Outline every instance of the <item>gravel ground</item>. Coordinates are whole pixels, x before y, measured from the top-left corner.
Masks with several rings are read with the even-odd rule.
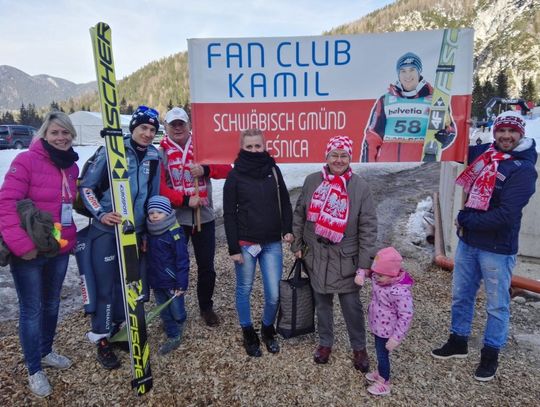
[[[428,246],[415,246],[408,241],[405,224],[417,203],[434,192],[438,182],[438,165],[433,164],[392,174],[379,173],[369,176],[378,209],[380,227],[379,246],[392,244],[404,255],[406,267],[415,279],[414,291],[416,312],[410,334],[391,357],[393,389],[389,397],[377,398],[366,393],[366,380],[354,370],[343,318],[337,310],[335,316],[336,341],[329,364],[321,366],[313,363],[312,352],[318,342],[315,334],[288,340],[280,340],[281,352],[275,356],[263,351],[263,358],[249,358],[243,350],[234,305],[234,272],[226,251],[222,228],[218,229],[218,245],[216,261],[217,277],[215,304],[223,323],[217,328],[207,328],[198,315],[195,294],[190,290],[186,299],[189,314],[183,345],[168,357],[159,357],[155,351],[164,338],[158,319],[149,326],[154,389],[142,398],[137,398],[129,385],[131,378],[128,355],[119,351],[123,367],[113,371],[104,371],[95,360],[95,348],[83,337],[90,323],[80,310],[64,316],[59,326],[55,344],[58,351],[72,358],[74,366],[66,371],[46,370],[55,391],[46,401],[33,397],[27,389],[27,377],[18,340],[16,321],[0,322],[0,404],[4,406],[48,405],[55,406],[73,405],[150,406],[172,405],[179,406],[335,406],[363,405],[472,406],[537,406],[540,399],[540,356],[517,342],[514,337],[529,332],[532,336],[540,334],[540,316],[538,312],[538,297],[525,296],[523,301],[512,301],[512,328],[508,345],[502,354],[497,377],[489,383],[479,383],[472,376],[478,361],[485,314],[482,294],[478,302],[469,358],[460,360],[440,361],[430,357],[430,350],[446,340],[449,321],[451,274],[431,265],[432,248]],[[253,320],[258,322],[261,312],[261,284],[258,276],[253,295]],[[372,366],[376,364],[372,338],[368,337],[368,349]],[[369,283],[361,293],[364,304],[368,303]],[[285,270],[292,266],[292,255],[287,252]],[[293,201],[298,194],[292,192]]]

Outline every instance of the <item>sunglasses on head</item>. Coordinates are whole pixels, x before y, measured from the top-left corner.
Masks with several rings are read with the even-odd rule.
[[[136,113],[140,114],[141,113],[151,117],[159,118],[159,112],[156,110],[152,108],[142,105],[138,107]]]

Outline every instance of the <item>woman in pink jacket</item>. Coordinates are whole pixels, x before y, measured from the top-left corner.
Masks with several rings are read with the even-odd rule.
[[[0,232],[5,243],[12,254],[10,267],[18,297],[20,313],[19,320],[19,335],[29,376],[29,388],[38,397],[47,397],[53,390],[41,367],[46,366],[62,369],[71,367],[71,360],[54,352],[52,346],[57,324],[61,289],[68,265],[69,253],[76,242],[76,229],[72,217],[72,205],[77,191],[76,184],[79,170],[76,163],[78,156],[71,146],[76,132],[68,116],[61,112],[51,112],[46,116],[37,136],[27,151],[20,153],[12,162],[0,191],[0,205],[2,212],[0,219]],[[24,199],[30,199],[38,210],[44,213],[49,213],[54,221],[62,224],[61,237],[66,240],[56,256],[51,257],[39,252],[26,230],[21,227],[16,203]]]
[[[377,370],[366,374],[366,379],[372,383],[367,390],[374,395],[388,395],[391,389],[390,380],[390,369],[389,352],[393,351],[402,341],[410,327],[413,315],[413,301],[411,289],[413,284],[413,279],[406,271],[401,268],[402,258],[395,248],[387,247],[377,253],[370,270],[362,269],[358,271],[354,281],[359,285],[363,285],[366,277],[372,277],[372,296],[368,312],[369,327],[374,336],[378,365]]]

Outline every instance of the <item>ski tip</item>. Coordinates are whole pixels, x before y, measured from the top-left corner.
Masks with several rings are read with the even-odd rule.
[[[99,28],[103,30],[107,30],[111,28],[110,27],[107,23],[103,22],[99,22],[90,28],[90,30],[97,29]]]

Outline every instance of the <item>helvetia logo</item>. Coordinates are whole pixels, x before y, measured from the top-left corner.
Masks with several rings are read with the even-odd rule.
[[[388,109],[388,114],[391,115],[420,115],[423,113],[422,109],[415,107],[406,108],[398,107],[393,109],[391,108]]]

